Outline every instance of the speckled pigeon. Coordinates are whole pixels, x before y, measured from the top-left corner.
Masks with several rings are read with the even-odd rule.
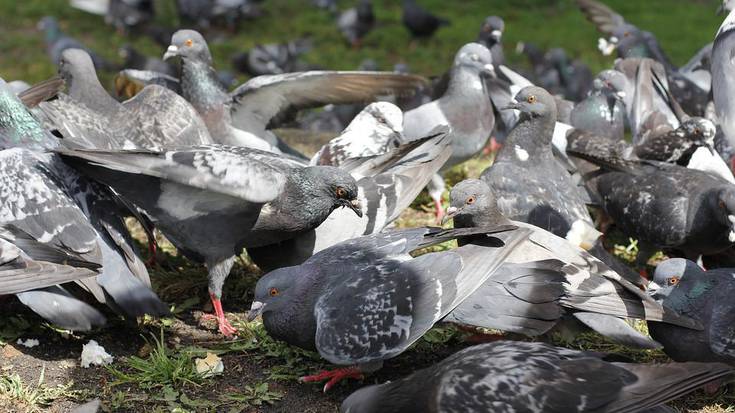
[[[357,48],[362,45],[362,39],[374,28],[376,21],[371,0],[359,0],[357,5],[342,12],[337,19],[337,26],[343,37],[348,41],[351,46]]]
[[[643,293],[640,276],[633,284],[583,249],[538,227],[521,222],[508,220],[499,212],[494,194],[483,181],[472,179],[461,182],[451,189],[447,218],[454,218],[455,228],[485,228],[501,225],[512,225],[531,231],[529,237],[514,250],[488,281],[454,310],[446,320],[479,327],[495,329],[532,336],[542,335],[562,322],[565,326],[572,318],[618,343],[643,348],[656,348],[660,346],[638,332],[625,322],[623,318],[662,320],[689,328],[698,327],[692,321],[683,318],[656,303]],[[588,246],[596,240],[592,237],[581,241]],[[473,240],[459,240],[460,245]]]
[[[51,134],[44,130],[18,99],[4,88],[4,82],[0,81],[0,142],[5,149],[0,152],[2,171],[0,178],[6,191],[0,199],[0,224],[13,227],[36,240],[53,248],[61,248],[102,266],[98,277],[79,280],[80,284],[98,300],[126,316],[135,317],[147,314],[159,316],[168,314],[168,307],[151,291],[149,276],[120,216],[129,214],[115,195],[107,189],[87,180],[63,164],[58,157],[38,150],[53,148],[59,143]],[[61,287],[53,286],[38,290],[28,291],[18,295],[21,301],[43,317],[65,328],[73,330],[86,330],[105,323],[105,318],[97,310],[73,296]]]
[[[325,386],[325,391],[340,380],[349,377],[359,377],[380,368],[385,360],[398,356],[452,310],[487,279],[513,249],[529,235],[523,228],[511,232],[512,225],[493,228],[452,230],[433,228],[416,228],[384,232],[348,240],[319,252],[299,266],[282,268],[268,273],[258,281],[248,318],[252,320],[262,313],[265,329],[274,337],[305,349],[316,350],[329,362],[347,367],[301,378],[305,381],[329,380]],[[467,235],[476,235],[481,238],[477,243],[446,251],[430,253],[414,258],[409,254],[423,247]]]
[[[25,234],[14,234],[6,228],[0,228],[0,295],[21,293],[25,291],[44,288],[97,275],[100,265],[86,260],[67,251],[44,244]]]
[[[735,290],[735,274],[733,269],[722,268],[705,271],[694,262],[681,258],[673,258],[660,263],[656,268],[653,279],[656,286],[652,296],[668,307],[702,323],[705,329],[698,331],[657,323],[650,323],[648,327],[651,335],[663,344],[665,353],[675,361],[721,361],[735,366],[735,313],[732,308],[732,295]]]
[[[337,210],[315,229],[280,243],[259,248],[248,248],[248,254],[259,267],[266,271],[286,266],[300,264],[317,252],[349,239],[382,231],[395,220],[411,204],[434,174],[446,161],[451,153],[451,144],[446,127],[440,126],[422,139],[402,144],[396,148],[388,147],[382,152],[369,156],[353,157],[339,161],[340,167],[351,173],[358,183],[358,199],[364,208],[364,214],[358,217],[346,210]],[[366,133],[370,129],[365,129],[360,132]]]
[[[402,7],[402,23],[409,31],[413,37],[424,38],[429,38],[442,26],[448,25],[451,23],[446,19],[436,16],[424,8],[417,4],[416,0],[403,0]]]
[[[238,254],[245,248],[273,244],[310,230],[322,223],[332,211],[339,207],[348,207],[359,216],[363,214],[357,198],[357,184],[350,175],[338,168],[323,166],[305,167],[300,163],[272,153],[248,148],[219,145],[211,145],[166,151],[59,151],[65,160],[87,175],[107,185],[146,212],[158,229],[185,255],[206,265],[209,273],[209,289],[220,331],[228,336],[236,332],[226,319],[221,304],[222,287]]]
[[[489,140],[495,121],[492,105],[482,79],[483,75],[493,75],[494,71],[491,53],[487,48],[477,43],[469,43],[460,48],[454,58],[447,90],[440,98],[404,113],[404,133],[409,140],[423,137],[438,125],[445,124],[451,127],[452,155],[440,172],[441,173],[456,165],[469,159],[480,152]],[[435,203],[437,218],[441,218],[443,211],[441,204],[441,197],[445,187],[443,178],[436,174],[428,187],[430,195]]]
[[[100,83],[88,54],[80,49],[68,49],[63,52],[59,67],[59,73],[68,86],[67,94],[60,94],[57,100],[42,103],[40,107],[47,120],[47,125],[60,131],[65,138],[81,147],[101,149],[131,149],[135,148],[154,149],[212,143],[206,126],[192,106],[184,99],[175,93],[161,86],[149,85],[133,98],[120,104],[110,96]]]
[[[177,56],[181,58],[182,69],[181,82],[183,96],[196,108],[203,118],[213,139],[219,143],[241,146],[250,146],[265,150],[274,149],[295,156],[302,156],[279,140],[268,128],[272,127],[290,112],[303,108],[319,106],[330,103],[347,103],[372,100],[378,95],[411,93],[425,81],[419,76],[386,72],[314,71],[255,77],[228,94],[216,80],[211,55],[205,40],[198,32],[191,30],[179,30],[173,35],[171,43],[164,56],[164,60]]]
[[[402,379],[359,389],[343,401],[340,411],[344,413],[397,413],[413,411],[450,413],[457,412],[618,412],[650,412],[652,408],[685,395],[714,380],[725,378],[734,372],[730,366],[720,363],[694,363],[636,364],[605,361],[600,354],[556,347],[543,343],[535,343],[502,341],[467,348],[430,367],[418,371]]]

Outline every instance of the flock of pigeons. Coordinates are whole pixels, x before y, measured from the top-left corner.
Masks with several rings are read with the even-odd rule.
[[[262,317],[267,333],[290,344],[315,351],[339,368],[302,378],[306,381],[326,381],[325,391],[344,378],[360,378],[404,352],[439,321],[536,337],[555,331],[595,331],[620,344],[638,348],[662,348],[675,362],[660,364],[621,363],[607,355],[567,349],[536,342],[497,341],[464,349],[436,365],[397,381],[362,388],[343,401],[344,412],[467,411],[666,412],[665,403],[702,386],[715,389],[735,371],[735,315],[730,298],[735,291],[735,237],[735,180],[730,168],[735,140],[735,11],[727,15],[714,40],[683,67],[674,67],[653,37],[596,0],[576,0],[580,8],[607,38],[599,41],[601,51],[619,53],[615,65],[584,84],[584,69],[556,49],[539,58],[537,49],[523,45],[535,66],[525,76],[504,65],[501,38],[505,23],[494,15],[483,22],[477,41],[460,47],[446,75],[432,83],[419,76],[397,72],[320,70],[256,76],[230,92],[222,85],[204,36],[193,30],[175,31],[162,59],[177,62],[175,73],[123,70],[116,81],[117,92],[134,96],[122,102],[108,94],[97,78],[95,58],[60,32],[51,18],[42,22],[60,76],[17,93],[0,78],[0,294],[13,294],[34,312],[61,328],[86,332],[107,322],[91,298],[126,317],[167,315],[167,306],[157,297],[123,219],[134,216],[150,234],[159,229],[184,256],[207,265],[210,294],[220,332],[228,337],[237,333],[226,319],[220,297],[235,256],[245,249],[266,274],[258,281],[248,318]],[[370,102],[341,133],[308,159],[272,132],[302,108]],[[602,246],[602,236],[611,225],[640,242],[639,265],[660,249],[675,257],[658,264],[651,281],[617,260]],[[466,179],[450,189],[448,209],[442,211],[443,172],[481,153],[492,135],[500,148],[493,164],[477,179]],[[442,223],[453,220],[454,229],[428,227],[391,229],[392,224],[427,184]],[[421,254],[416,251],[455,239],[458,248]],[[406,0],[404,20],[429,13]],[[650,337],[634,329],[628,320],[647,320]],[[436,27],[415,33],[429,36],[444,20],[421,18]],[[371,2],[361,0],[354,12],[358,18]],[[623,139],[628,128],[633,142]]]

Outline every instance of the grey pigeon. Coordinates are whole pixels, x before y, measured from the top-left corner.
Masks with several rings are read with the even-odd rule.
[[[732,303],[731,299],[735,284],[733,269],[723,268],[705,271],[694,262],[681,258],[673,258],[660,263],[656,268],[653,279],[656,286],[653,292],[653,297],[681,314],[701,322],[705,329],[697,331],[656,323],[649,323],[649,333],[664,345],[664,352],[675,361],[717,361],[735,365],[735,314],[732,310]]]
[[[337,1],[335,0],[312,0],[312,4],[317,7],[328,11],[331,13],[335,13],[337,10]]]
[[[482,78],[485,75],[493,75],[494,71],[491,53],[487,48],[477,43],[468,43],[458,50],[454,58],[447,90],[440,98],[404,113],[404,134],[408,140],[425,136],[437,125],[445,124],[451,128],[450,138],[452,142],[452,155],[441,170],[439,175],[435,175],[429,186],[429,193],[435,203],[437,217],[440,218],[442,213],[441,198],[445,185],[441,173],[481,152],[488,141],[495,122],[492,106]]]
[[[152,85],[148,86],[130,100],[120,103],[111,97],[99,82],[90,58],[82,49],[68,49],[62,53],[59,72],[68,86],[68,94],[61,94],[57,100],[42,103],[40,107],[52,128],[59,130],[66,139],[82,147],[101,149],[131,149],[135,148],[154,149],[212,143],[205,125],[193,107],[184,99],[175,93],[163,87]]]
[[[352,47],[361,47],[363,38],[372,30],[375,25],[376,21],[371,0],[359,0],[358,4],[354,7],[344,11],[337,17],[337,26],[342,35]]]
[[[253,18],[258,17],[261,13],[259,6],[255,1],[251,0],[175,0],[176,8],[180,19],[185,21],[192,22],[203,28],[208,28],[217,20],[224,20],[224,22],[229,29],[234,30],[238,22],[244,18]]]
[[[585,98],[591,88],[593,80],[592,72],[587,65],[578,60],[571,60],[563,49],[559,48],[554,48],[548,51],[549,56],[548,60],[557,72],[564,97],[569,100],[577,102]]]
[[[306,70],[307,65],[299,60],[301,55],[307,52],[311,49],[311,41],[307,39],[299,39],[283,43],[258,44],[246,52],[235,55],[232,59],[233,66],[239,71],[254,76],[280,74]]]
[[[340,160],[332,166],[338,165],[353,175],[358,183],[358,199],[364,207],[364,214],[360,217],[343,210],[333,212],[325,221],[312,231],[301,234],[293,239],[256,249],[252,248],[248,249],[248,254],[259,267],[266,271],[286,266],[300,264],[317,252],[343,241],[360,236],[380,232],[397,219],[402,212],[407,209],[434,174],[446,161],[450,155],[451,151],[447,127],[439,126],[427,136],[421,139],[401,144],[397,147],[382,147],[379,152],[369,156],[358,156]],[[352,136],[365,140],[366,136]],[[363,132],[371,130],[366,127]],[[327,160],[322,156],[321,161]]]
[[[653,247],[675,252],[695,259],[700,255],[711,255],[731,248],[735,240],[735,187],[732,183],[708,173],[671,164],[649,161],[612,162],[603,158],[585,157],[609,171],[595,178],[592,183],[602,200],[602,206],[621,231],[639,240],[639,258],[647,260],[651,253],[656,251]]]
[[[120,32],[125,33],[129,32],[131,28],[137,27],[147,23],[155,18],[154,5],[153,0],[109,0],[109,7],[105,19],[106,22],[114,27]]]
[[[595,227],[586,205],[587,196],[582,188],[578,187],[565,167],[555,159],[551,143],[555,134],[556,120],[556,106],[554,98],[542,88],[529,86],[521,90],[506,108],[520,111],[519,122],[510,133],[505,144],[496,157],[495,162],[481,174],[481,179],[485,181],[494,193],[501,213],[508,218],[535,225],[561,237],[571,236],[574,224],[581,229]],[[609,254],[598,240],[591,248],[593,254],[619,273],[633,279],[632,271]]]
[[[210,53],[205,40],[198,32],[190,30],[179,30],[173,35],[171,44],[164,56],[164,60],[178,55],[182,60],[181,93],[201,114],[214,140],[219,143],[254,147],[265,150],[274,149],[296,156],[301,156],[277,138],[268,128],[273,127],[290,111],[332,103],[348,103],[373,100],[378,95],[412,93],[424,80],[417,76],[393,73],[369,72],[311,71],[268,76],[260,76],[249,81],[228,93],[217,83]]]
[[[243,248],[269,245],[290,238],[319,226],[337,207],[348,207],[358,215],[363,215],[357,199],[357,184],[351,176],[338,168],[322,166],[306,167],[299,163],[272,153],[247,148],[211,145],[167,151],[59,151],[65,160],[87,175],[107,185],[146,212],[156,227],[185,255],[207,266],[209,274],[209,290],[221,333],[230,336],[236,331],[226,320],[221,304],[222,287],[237,256]]]
[[[348,413],[451,412],[650,412],[659,405],[683,396],[714,380],[725,378],[732,373],[732,368],[722,363],[691,363],[639,364],[606,361],[598,354],[537,343],[501,341],[467,348],[430,367],[420,370],[405,378],[379,385],[368,386],[358,390],[343,401],[340,412]]]
[[[64,34],[61,30],[58,22],[54,17],[46,16],[39,21],[37,28],[43,32],[48,55],[51,61],[54,65],[58,65],[61,59],[62,52],[67,49],[82,49],[88,52],[94,62],[95,67],[100,70],[113,67],[101,57],[86,47],[76,39]]]
[[[46,245],[24,234],[18,237],[9,231],[0,229],[0,295],[21,293],[25,291],[48,287],[97,275],[100,265],[75,256],[64,250]]]
[[[488,228],[499,225],[512,225],[530,231],[528,238],[516,247],[503,264],[484,285],[464,301],[446,320],[479,327],[495,329],[531,336],[541,335],[560,324],[565,324],[573,319],[616,342],[640,348],[656,348],[661,346],[638,332],[622,319],[629,318],[661,320],[690,328],[696,325],[653,302],[642,290],[642,281],[639,276],[636,283],[631,283],[580,247],[533,225],[507,219],[500,213],[493,193],[482,180],[464,180],[452,188],[447,216],[454,219],[455,228]],[[582,241],[589,246],[594,242],[593,238]],[[461,246],[473,239],[459,240]]]
[[[502,18],[498,16],[489,16],[484,20],[477,38],[477,42],[483,45],[489,49],[492,55],[493,63],[496,65],[505,64],[505,58],[501,41],[505,28],[505,24]]]
[[[0,81],[0,115],[0,141],[6,149],[0,152],[2,169],[0,176],[9,195],[0,199],[0,224],[13,227],[42,243],[82,256],[86,260],[103,266],[96,278],[77,281],[100,302],[129,317],[148,315],[159,316],[168,314],[168,307],[150,290],[150,279],[120,216],[130,215],[117,196],[107,189],[87,180],[63,164],[58,157],[40,150],[54,148],[58,143],[50,133],[44,130],[18,99],[4,87],[4,82]],[[22,293],[18,295],[22,302],[53,323],[72,330],[88,330],[95,326],[104,324],[105,319],[97,310],[73,296],[61,287],[54,286]]]
[[[731,11],[718,30],[712,50],[712,92],[717,118],[725,138],[731,146],[735,146],[735,101],[733,97],[735,92],[735,79],[732,75],[733,63],[729,57],[735,47],[735,12]],[[731,169],[734,164],[733,158],[729,158]]]
[[[591,133],[596,136],[617,142],[624,139],[625,117],[625,107],[623,101],[627,80],[623,74],[614,70],[606,70],[599,73],[593,83],[593,88],[589,96],[577,104],[571,112],[571,126],[577,129]]]
[[[492,274],[516,245],[527,237],[528,233],[522,229],[508,232],[514,227],[503,227],[444,231],[437,228],[416,228],[379,233],[348,240],[319,252],[299,266],[282,268],[271,272],[259,279],[248,319],[252,320],[262,313],[264,326],[271,336],[306,349],[315,350],[329,362],[347,367],[302,378],[305,382],[327,380],[325,391],[343,378],[356,377],[379,369],[385,360],[398,356],[459,304]],[[413,258],[410,254],[418,249],[463,236],[476,234],[483,239],[474,244],[447,251],[430,253]]]
[[[442,26],[451,24],[448,20],[437,16],[427,10],[416,3],[416,0],[403,0],[402,7],[402,23],[409,31],[413,37],[424,38],[430,37]]]

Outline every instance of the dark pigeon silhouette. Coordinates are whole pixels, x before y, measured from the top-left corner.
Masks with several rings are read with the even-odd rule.
[[[441,26],[448,25],[450,22],[446,19],[436,16],[416,3],[416,0],[403,0],[402,9],[402,23],[411,33],[413,37],[424,38],[431,37]]]
[[[501,41],[505,28],[505,24],[502,18],[495,16],[489,16],[484,21],[479,32],[477,40],[478,43],[482,44],[490,50],[495,65],[505,64],[505,60],[503,48]]]
[[[376,23],[376,19],[373,10],[373,6],[371,0],[359,0],[358,4],[354,7],[344,11],[337,17],[337,26],[342,35],[352,47],[357,48],[361,47],[363,39],[374,27]]]

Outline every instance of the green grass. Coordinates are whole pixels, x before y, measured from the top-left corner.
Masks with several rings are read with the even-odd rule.
[[[505,47],[506,54],[513,64],[521,60],[513,51],[516,42],[523,40],[545,47],[564,47],[574,57],[580,57],[597,71],[610,66],[614,58],[601,56],[595,47],[598,34],[592,24],[587,22],[571,0],[497,0],[492,2],[473,0],[447,2],[443,0],[423,0],[421,4],[452,21],[452,25],[440,29],[434,38],[420,42],[412,49],[410,36],[400,22],[400,2],[393,0],[374,0],[378,26],[366,37],[362,49],[354,50],[342,41],[331,16],[321,10],[304,4],[309,0],[267,0],[265,4],[265,15],[258,20],[242,22],[236,34],[220,32],[206,33],[218,68],[228,69],[230,56],[260,43],[284,41],[300,36],[310,36],[315,48],[304,57],[308,62],[325,68],[342,69],[355,69],[364,58],[373,58],[383,69],[390,69],[394,63],[405,62],[416,72],[428,75],[439,74],[446,70],[459,46],[474,39],[484,17],[493,14],[501,15],[506,21]],[[0,75],[7,80],[20,79],[35,82],[53,75],[54,69],[46,56],[42,37],[34,26],[43,15],[57,15],[64,30],[110,60],[118,61],[117,48],[127,42],[151,55],[162,56],[164,49],[145,37],[125,38],[103,23],[102,18],[67,7],[67,0],[0,0],[0,8],[13,11],[0,15]],[[631,22],[654,33],[675,63],[682,64],[706,43],[711,41],[723,17],[715,16],[716,0],[649,0],[642,2],[626,0],[607,0],[606,2]],[[179,26],[172,0],[157,0],[156,5],[161,12],[157,22],[169,26]],[[347,8],[351,1],[340,1],[341,8]],[[104,74],[103,78],[108,82],[112,75]]]
[[[0,374],[0,400],[13,402],[18,407],[22,408],[28,412],[32,412],[39,411],[43,408],[48,406],[57,399],[64,398],[74,398],[79,395],[79,391],[72,390],[73,382],[61,385],[53,386],[49,386],[45,384],[45,366],[41,371],[38,381],[33,385],[25,384],[18,374]]]

